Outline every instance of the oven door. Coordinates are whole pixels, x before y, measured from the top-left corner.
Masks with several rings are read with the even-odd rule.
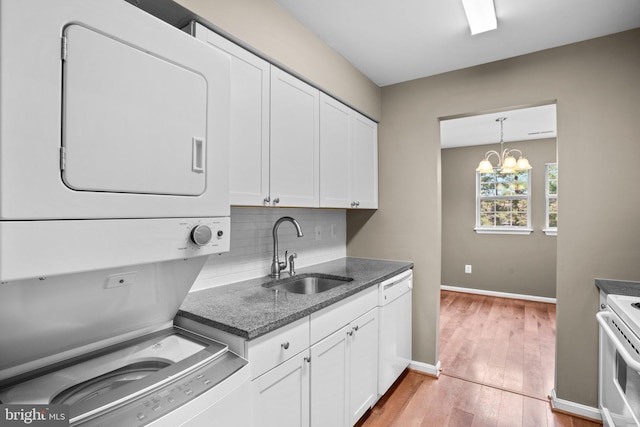
[[[640,340],[613,311],[603,311],[596,315],[600,328],[600,340],[599,403],[605,426],[640,426],[640,355]]]
[[[26,220],[215,217],[229,216],[228,173],[230,59],[224,52],[212,50],[199,41],[122,0],[93,1],[88,8],[85,0],[31,0],[3,0],[0,6],[0,60],[3,65],[0,82],[0,220]],[[20,34],[19,42],[10,35]]]

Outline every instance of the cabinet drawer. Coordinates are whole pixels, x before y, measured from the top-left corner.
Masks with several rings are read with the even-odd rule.
[[[245,354],[250,363],[252,375],[252,379],[262,374],[309,347],[309,320],[307,316],[295,322],[263,336],[247,342]]]
[[[310,315],[310,343],[314,344],[368,311],[377,306],[378,298],[378,286],[371,286],[371,287],[357,294],[323,309]]]

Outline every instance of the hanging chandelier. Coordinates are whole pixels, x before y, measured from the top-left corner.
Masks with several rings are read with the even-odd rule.
[[[504,149],[503,132],[504,121],[507,117],[503,117],[495,119],[500,122],[501,133],[500,138],[500,153],[494,150],[487,151],[484,158],[479,164],[478,168],[476,170],[481,173],[494,173],[498,172],[503,174],[514,173],[517,171],[528,170],[532,168],[528,160],[523,155],[521,151],[517,149]],[[495,155],[498,160],[498,164],[494,167],[489,158]],[[514,156],[514,153],[518,155],[517,160]]]

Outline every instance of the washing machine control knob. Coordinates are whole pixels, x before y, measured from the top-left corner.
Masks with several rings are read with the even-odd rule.
[[[211,241],[213,234],[211,228],[207,225],[200,224],[194,227],[191,231],[191,241],[195,244],[199,246],[203,246],[207,244]]]

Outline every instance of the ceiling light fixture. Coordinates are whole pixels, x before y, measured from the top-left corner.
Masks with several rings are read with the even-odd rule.
[[[500,153],[493,150],[487,151],[483,160],[479,164],[478,168],[476,170],[481,173],[515,173],[516,171],[527,170],[531,169],[532,167],[527,159],[523,155],[521,151],[517,149],[504,149],[503,132],[503,124],[506,117],[496,118],[496,120],[500,122],[501,135],[500,136]],[[495,155],[498,159],[498,164],[495,168],[489,160],[492,155]],[[518,154],[518,159],[514,158],[514,153]]]
[[[494,4],[493,0],[462,0],[462,2],[472,35],[473,35],[497,29],[497,21]]]

